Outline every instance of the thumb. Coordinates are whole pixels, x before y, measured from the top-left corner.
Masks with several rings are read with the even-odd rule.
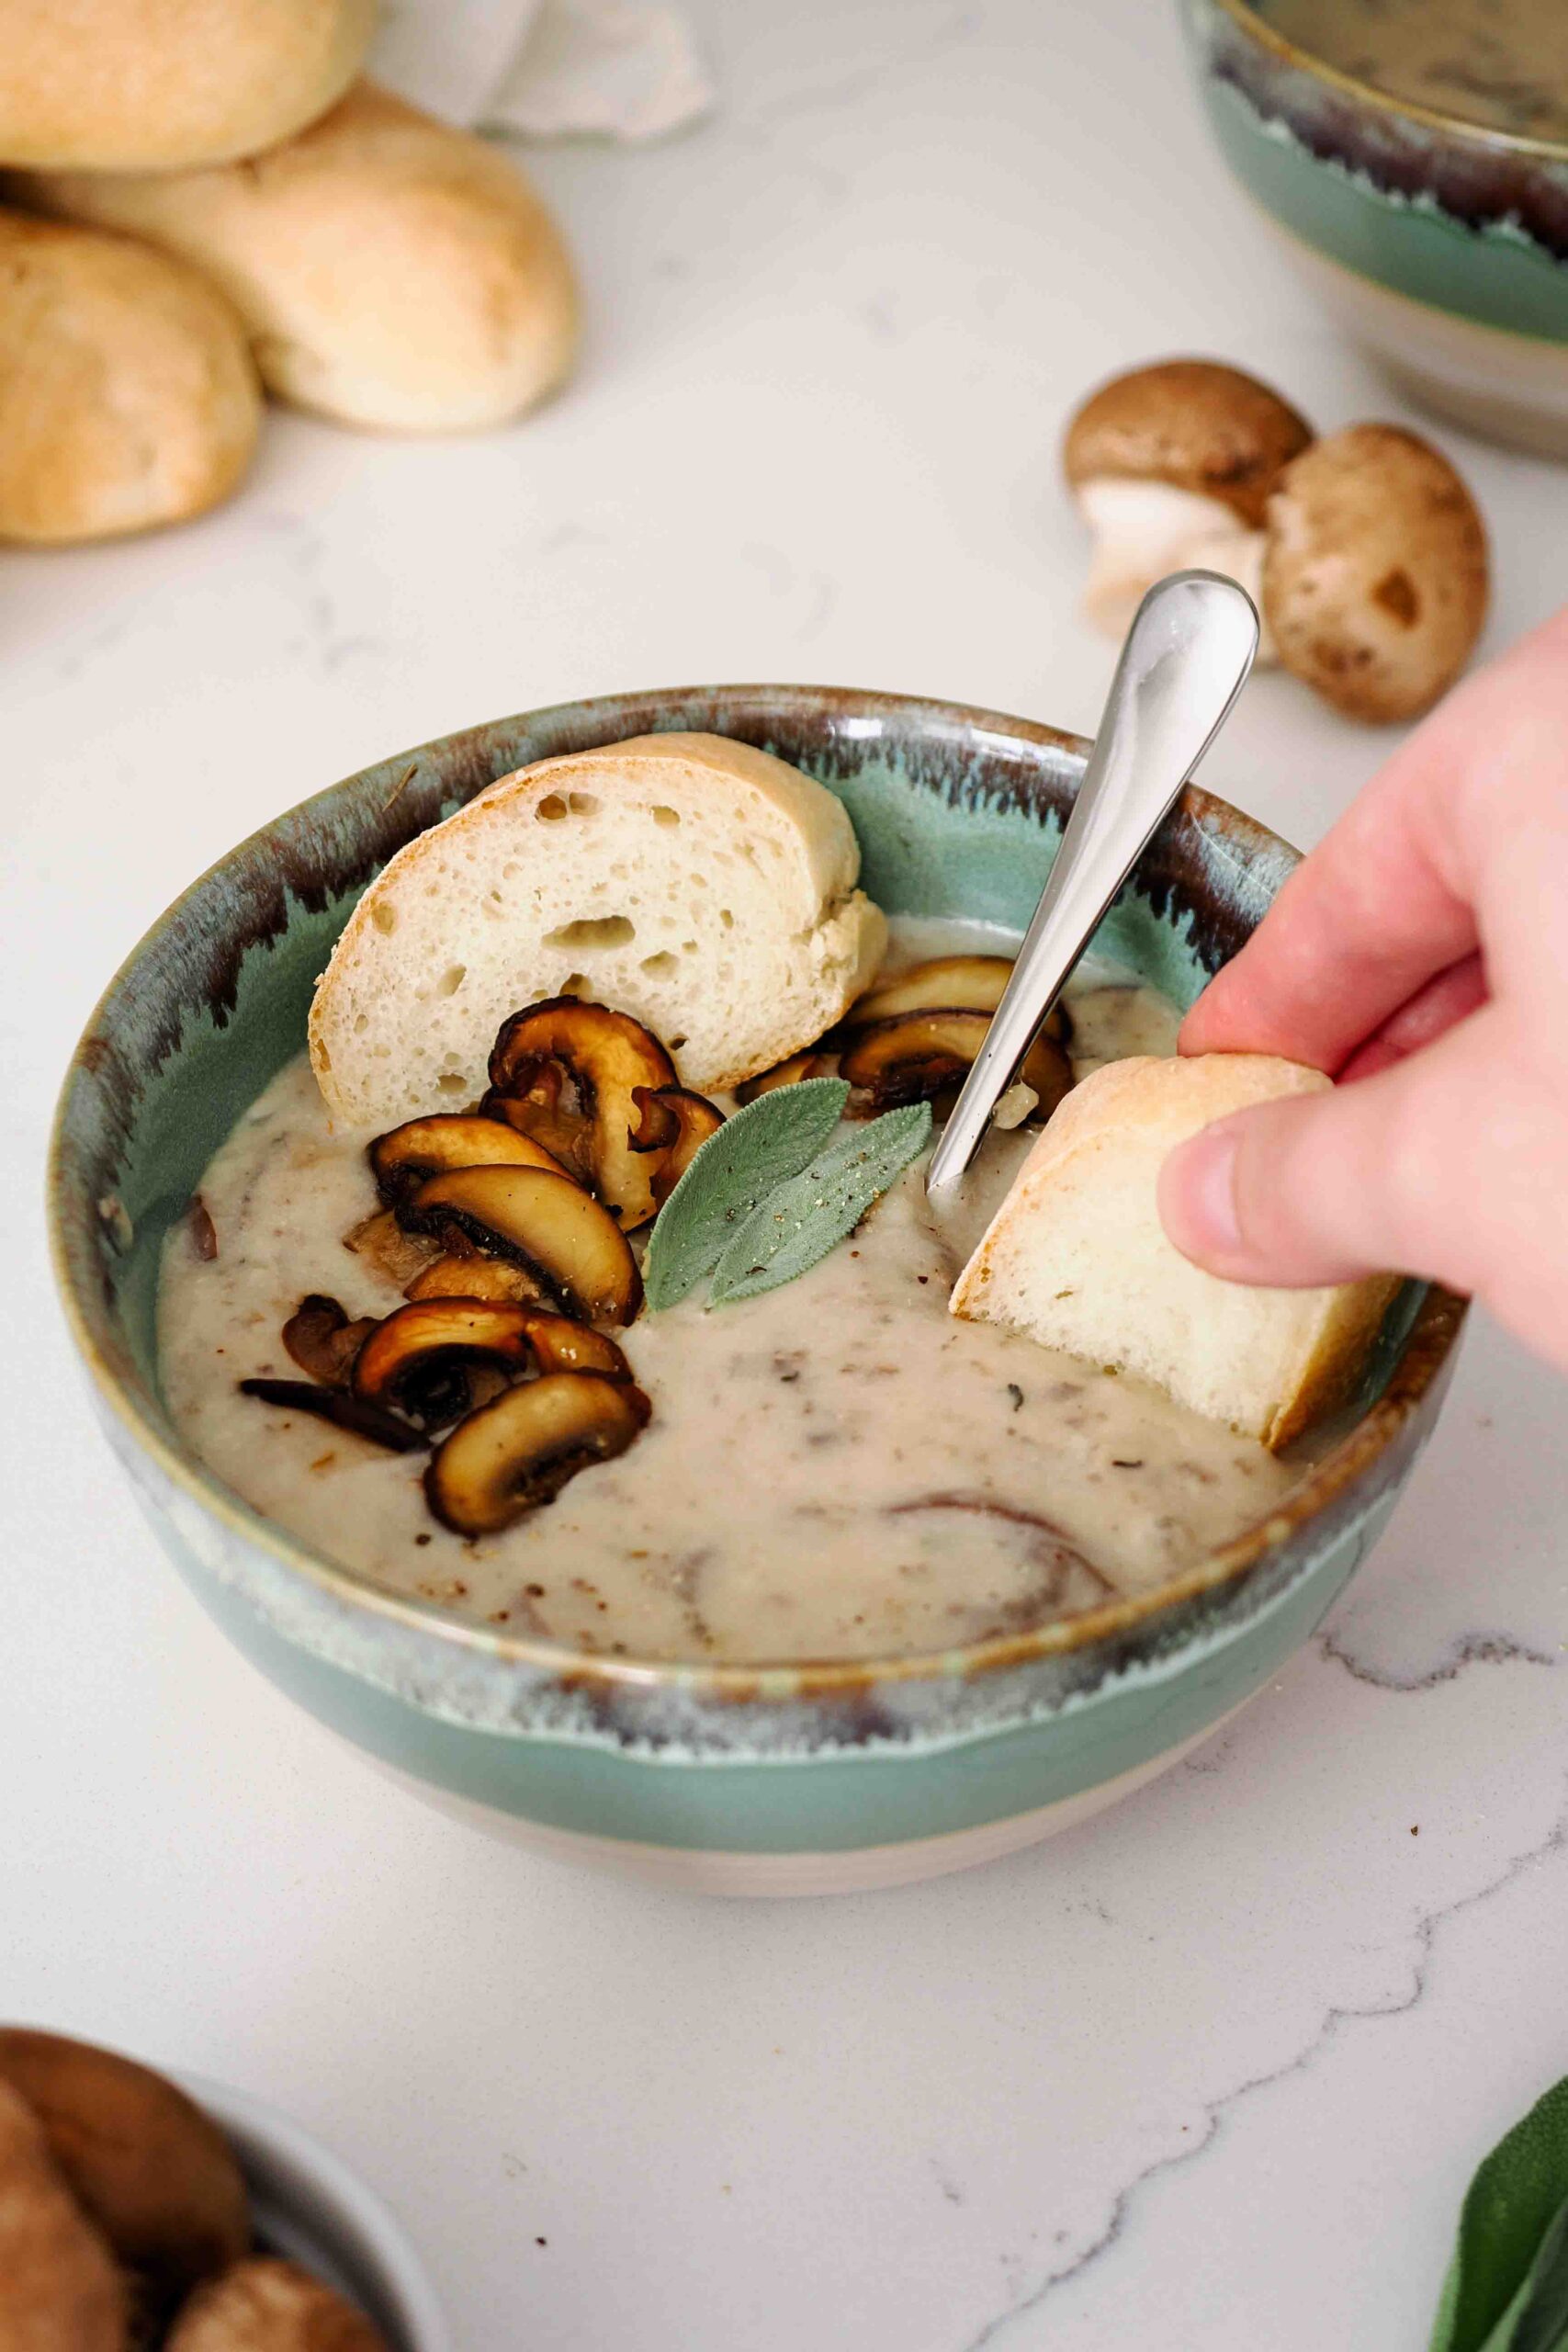
[[[1483,1207],[1490,1187],[1475,1183],[1472,1161],[1484,1148],[1482,1107],[1497,1101],[1498,1056],[1488,1033],[1495,1015],[1477,1012],[1431,1046],[1373,1076],[1334,1090],[1258,1105],[1219,1121],[1171,1152],[1161,1172],[1157,1202],[1167,1234],[1182,1254],[1216,1274],[1246,1283],[1291,1287],[1337,1283],[1387,1269],[1419,1274],[1468,1291],[1483,1286],[1488,1247]]]

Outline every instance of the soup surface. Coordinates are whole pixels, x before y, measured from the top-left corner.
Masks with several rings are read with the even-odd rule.
[[[269,1518],[386,1587],[525,1635],[629,1657],[740,1662],[901,1657],[943,1650],[1150,1589],[1270,1509],[1297,1475],[1255,1442],[1189,1413],[1145,1384],[946,1312],[950,1287],[1038,1132],[991,1133],[964,1210],[940,1227],[924,1200],[924,1159],[913,1164],[852,1237],[807,1274],[758,1298],[708,1309],[699,1293],[618,1334],[654,1416],[627,1453],[577,1476],[555,1501],[494,1537],[469,1542],[434,1522],[420,1489],[421,1457],[393,1455],[318,1420],[238,1395],[242,1376],[291,1374],[279,1329],[306,1292],[335,1294],[352,1316],[390,1312],[401,1294],[341,1238],[376,1204],[360,1135],[333,1135],[303,1054],[265,1091],[209,1166],[200,1186],[217,1251],[206,1259],[183,1222],[166,1244],[160,1305],[161,1370],[169,1408],[190,1442],[226,1483]],[[1069,990],[1076,1074],[1131,1053],[1170,1051],[1178,1016],[1164,1000],[1106,966],[1085,966]],[[901,923],[889,961],[1011,945],[973,926]]]
[[[1396,98],[1482,125],[1540,139],[1568,140],[1568,8],[1563,0],[1258,0],[1258,13],[1269,26],[1320,60]]]

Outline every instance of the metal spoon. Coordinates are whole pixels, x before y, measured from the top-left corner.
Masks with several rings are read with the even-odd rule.
[[[1258,618],[1249,596],[1232,581],[1214,573],[1188,570],[1158,582],[1143,599],[1125,639],[1097,735],[1063,839],[1007,987],[929,1165],[926,1192],[935,1205],[952,1204],[987,1128],[991,1115],[1106,910],[1221,727],[1250,670],[1258,642]]]

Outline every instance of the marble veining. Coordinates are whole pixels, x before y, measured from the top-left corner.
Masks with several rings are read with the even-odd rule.
[[[1476,1666],[1524,1664],[1550,1668],[1559,1666],[1562,1659],[1505,1633],[1477,1632],[1457,1635],[1439,1660],[1424,1670],[1404,1675],[1356,1656],[1332,1623],[1314,1639],[1321,1657],[1343,1668],[1357,1680],[1391,1692],[1418,1693],[1455,1680],[1461,1674]]]
[[[493,1847],[393,1791],[246,1668],[166,1573],[92,1420],[52,1300],[37,1206],[46,1125],[60,1070],[109,967],[197,869],[286,805],[375,757],[496,712],[682,679],[816,676],[954,696],[1092,729],[1112,656],[1077,619],[1085,548],[1055,470],[1056,435],[1090,381],[1163,352],[1204,349],[1273,376],[1325,426],[1361,413],[1423,421],[1323,325],[1222,175],[1190,94],[1174,10],[1134,0],[1043,8],[1039,0],[799,0],[774,11],[693,0],[725,100],[694,135],[630,155],[585,140],[527,153],[571,229],[591,292],[584,369],[570,394],[513,432],[436,446],[275,417],[257,476],[233,505],[190,529],[56,557],[0,549],[0,680],[8,788],[0,809],[0,1170],[15,1212],[0,1424],[27,1476],[3,1482],[6,1851],[0,1861],[6,2009],[251,2088],[310,2125],[404,2212],[470,2352],[638,2350],[1004,2352],[1419,2352],[1473,2161],[1567,2063],[1560,1977],[1568,1928],[1562,1776],[1568,1717],[1568,1516],[1562,1392],[1478,1322],[1436,1442],[1351,1596],[1282,1677],[1178,1772],[1085,1831],[966,1879],[840,1902],[750,1909],[605,1883]],[[1275,675],[1251,684],[1204,778],[1294,841],[1314,840],[1389,750]],[[1444,434],[1478,491],[1497,550],[1496,649],[1561,601],[1562,472]],[[795,641],[820,572],[838,591],[807,660]],[[781,597],[746,547],[792,568]]]
[[[1052,2295],[1133,2242],[1140,2197],[1157,2179],[1196,2164],[1218,2143],[1235,2111],[1291,2076],[1305,2073],[1355,2026],[1412,2011],[1426,1996],[1445,1927],[1483,1905],[1523,1876],[1568,1854],[1568,1785],[1565,1781],[1563,1804],[1546,1837],[1510,1859],[1483,1884],[1419,1914],[1401,1939],[1415,1943],[1406,1986],[1393,1997],[1367,2006],[1331,2006],[1306,2043],[1284,2063],[1244,2079],[1200,2109],[1190,2144],[1155,2158],[1115,2192],[1100,2233],[1020,2294],[956,2348],[958,2352],[976,2352],[1012,2341],[1043,2346],[1052,2338],[1022,2324],[1047,2309]],[[1376,1686],[1386,1690],[1422,1687],[1381,1681]]]

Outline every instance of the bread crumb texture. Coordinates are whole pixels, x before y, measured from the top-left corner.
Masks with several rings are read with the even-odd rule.
[[[1327,1089],[1324,1074],[1271,1056],[1216,1055],[1169,1058],[1137,1057],[1105,1066],[1071,1092],[1046,1128],[952,1294],[953,1313],[1012,1326],[1041,1342],[1153,1380],[1179,1402],[1279,1449],[1348,1397],[1398,1279],[1389,1275],[1323,1289],[1269,1289],[1226,1282],[1190,1263],[1166,1237],[1156,1203],[1159,1170],[1170,1150],[1213,1121],[1257,1102]]]
[[[717,736],[669,733],[541,763],[502,779],[395,857],[355,908],[319,987],[310,1025],[313,1067],[331,1110],[352,1125],[383,1125],[472,1101],[485,1089],[489,1051],[501,1023],[518,1009],[558,995],[580,995],[633,1014],[666,1044],[684,1084],[706,1091],[733,1085],[815,1041],[841,1013],[876,967],[886,935],[881,914],[856,887],[860,851],[845,810],[831,792],[773,756]]]

